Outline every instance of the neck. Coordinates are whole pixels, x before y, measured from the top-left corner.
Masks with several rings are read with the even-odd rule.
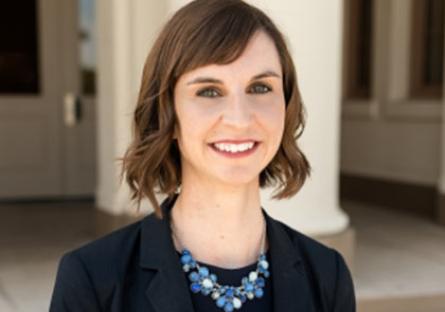
[[[197,184],[188,184],[184,183],[181,192],[173,206],[171,214],[173,229],[178,239],[174,239],[178,252],[185,248],[189,249],[197,261],[225,268],[237,268],[254,263],[262,249],[267,250],[267,245],[262,240],[265,229],[265,221],[261,209],[259,191],[259,187],[257,183],[241,187],[222,190],[221,188],[216,190],[214,186],[208,186]]]

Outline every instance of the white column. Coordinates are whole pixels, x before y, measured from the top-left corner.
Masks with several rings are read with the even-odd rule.
[[[343,8],[343,0],[319,1],[293,0],[268,1],[264,0],[251,0],[250,3],[263,9],[273,20],[283,32],[288,42],[295,63],[299,85],[304,104],[307,110],[307,124],[299,144],[311,164],[313,170],[311,176],[297,195],[289,200],[277,201],[270,200],[270,191],[263,192],[262,197],[264,206],[271,215],[283,221],[292,227],[311,236],[319,236],[335,234],[347,228],[350,219],[339,207],[339,154],[341,86],[341,67]]]
[[[98,170],[97,207],[102,210],[115,215],[128,213],[135,210],[130,207],[129,190],[125,184],[119,185],[120,164],[114,159],[122,156],[130,141],[132,112],[135,106],[140,84],[143,64],[149,49],[167,15],[167,5],[162,1],[130,0],[125,1],[117,0],[100,0],[97,4],[98,32],[98,77],[97,120],[98,154],[97,158]]]

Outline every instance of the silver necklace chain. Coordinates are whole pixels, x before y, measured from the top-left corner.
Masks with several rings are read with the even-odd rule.
[[[173,220],[174,219],[170,218],[170,228],[174,238],[182,251],[184,248],[183,244],[181,242],[176,233],[176,227],[173,222]],[[263,230],[261,236],[261,241],[260,254],[264,254],[265,250],[266,242],[265,236],[266,232],[266,222],[263,217]],[[197,266],[199,265],[197,262]]]

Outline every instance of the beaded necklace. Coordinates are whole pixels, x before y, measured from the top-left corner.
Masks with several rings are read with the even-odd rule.
[[[241,278],[241,285],[236,287],[231,285],[219,285],[217,276],[209,271],[208,267],[199,264],[193,257],[190,251],[185,248],[182,249],[180,261],[181,261],[183,271],[188,274],[188,278],[190,282],[190,290],[195,294],[200,293],[206,296],[210,295],[215,302],[217,306],[227,312],[231,312],[235,309],[240,309],[247,299],[251,300],[263,297],[266,278],[267,279],[271,273],[268,270],[269,266],[264,249],[265,249],[265,244],[266,224],[264,220],[264,225],[263,229],[261,251],[257,261],[257,266],[255,271],[251,271],[248,276]],[[172,222],[171,227],[173,235],[177,242],[181,245],[179,240],[174,230]]]

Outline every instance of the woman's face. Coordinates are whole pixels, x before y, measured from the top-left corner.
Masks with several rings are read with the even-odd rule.
[[[282,72],[278,53],[272,40],[266,33],[259,31],[250,40],[243,54],[232,63],[224,65],[210,64],[182,74],[175,87],[174,98],[175,108],[179,122],[175,131],[181,155],[183,181],[196,181],[196,179],[233,185],[239,185],[259,182],[259,175],[272,159],[279,148],[284,128],[285,110],[285,102],[282,79]]]

